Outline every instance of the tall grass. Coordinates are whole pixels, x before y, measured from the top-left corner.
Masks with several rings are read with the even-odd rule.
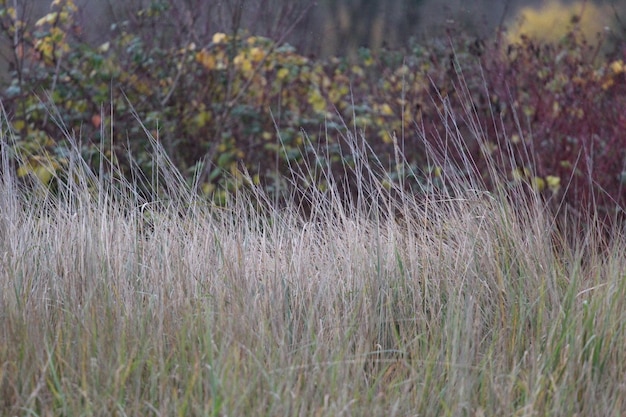
[[[2,136],[3,179],[0,189],[0,415],[159,415],[235,416],[239,415],[532,416],[618,416],[626,413],[626,330],[625,242],[620,237],[598,249],[600,236],[591,225],[583,235],[566,236],[542,201],[520,185],[512,187],[501,178],[489,193],[469,158],[460,167],[432,148],[432,163],[444,168],[438,185],[411,192],[385,175],[368,152],[364,139],[354,132],[345,137],[357,157],[354,167],[346,166],[358,189],[344,196],[339,183],[324,171],[331,186],[327,190],[293,188],[282,206],[251,182],[220,208],[198,198],[176,172],[148,131],[160,169],[159,178],[148,181],[156,198],[146,200],[136,181],[124,181],[111,163],[109,177],[89,171],[75,146],[69,172],[54,194],[26,187],[11,174],[10,134]],[[463,151],[464,141],[454,124],[463,118],[446,109],[447,146]],[[312,208],[305,214],[296,207],[305,198]],[[480,123],[470,124],[477,140],[481,140]],[[293,176],[313,175],[313,164]],[[471,116],[471,109],[464,109],[460,116]]]

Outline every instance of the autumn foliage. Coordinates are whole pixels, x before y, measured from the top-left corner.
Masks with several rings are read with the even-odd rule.
[[[351,148],[346,145],[347,134],[365,138],[376,163],[389,172],[390,181],[401,180],[413,192],[423,192],[451,169],[427,157],[426,149],[446,150],[446,138],[453,132],[462,135],[485,184],[491,185],[486,159],[496,160],[510,184],[523,182],[560,208],[568,206],[582,213],[594,205],[610,218],[626,203],[622,187],[626,180],[626,63],[626,49],[619,42],[609,52],[597,42],[588,42],[573,18],[569,32],[555,40],[540,41],[518,29],[514,38],[503,32],[485,40],[469,38],[451,28],[447,38],[417,44],[403,51],[361,49],[355,58],[318,59],[304,56],[288,45],[241,31],[237,33],[216,33],[203,44],[158,45],[146,31],[119,25],[111,32],[109,42],[94,47],[81,40],[74,2],[56,1],[50,13],[28,28],[7,4],[0,8],[2,30],[13,42],[14,63],[10,81],[2,91],[2,100],[17,138],[11,145],[22,158],[15,170],[26,181],[40,181],[53,187],[68,167],[67,148],[76,145],[98,173],[108,175],[107,164],[113,164],[129,175],[138,166],[148,182],[154,180],[156,162],[145,135],[152,134],[190,183],[218,202],[249,180],[278,192],[280,179],[305,163],[311,178],[299,178],[300,186],[324,188],[324,169],[350,184]],[[165,9],[142,14],[143,24],[153,27],[168,16]]]

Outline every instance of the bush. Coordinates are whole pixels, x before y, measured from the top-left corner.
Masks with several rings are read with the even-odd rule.
[[[402,66],[402,57],[394,52],[378,58],[363,49],[356,62],[336,58],[326,61],[315,61],[297,54],[289,45],[279,45],[270,39],[248,35],[243,31],[233,34],[216,33],[204,47],[193,43],[163,47],[154,43],[145,31],[132,30],[124,24],[117,25],[110,41],[98,47],[91,47],[80,40],[73,1],[56,2],[54,11],[37,22],[32,31],[25,30],[20,45],[22,64],[13,74],[13,80],[3,97],[18,135],[18,147],[28,163],[20,168],[20,174],[31,173],[47,184],[66,166],[67,141],[57,139],[58,128],[50,120],[47,98],[57,106],[57,123],[80,135],[86,160],[96,165],[100,163],[99,149],[107,149],[106,157],[128,174],[133,163],[128,158],[129,152],[149,179],[154,173],[151,150],[146,148],[143,128],[137,119],[158,139],[178,168],[190,177],[194,175],[201,188],[219,200],[224,198],[225,192],[241,186],[240,169],[244,167],[255,173],[254,182],[272,184],[278,173],[285,173],[288,166],[306,160],[325,169],[342,166],[348,156],[334,136],[344,136],[349,129],[371,133],[374,150],[391,154],[394,133],[409,127],[415,115],[408,112],[416,107],[406,99],[416,100],[428,83],[420,62]],[[166,9],[156,9],[141,14],[145,26],[156,27],[165,18]],[[9,8],[5,8],[5,33],[9,35],[22,25]],[[323,182],[322,174],[311,182]],[[47,175],[38,175],[45,166]],[[405,89],[404,97],[397,97]]]
[[[20,40],[14,46],[16,66],[2,97],[18,139],[14,145],[25,161],[17,173],[55,187],[55,177],[64,175],[69,147],[79,146],[86,161],[101,175],[110,175],[110,163],[131,178],[134,165],[146,176],[133,178],[147,194],[158,175],[153,148],[145,142],[145,132],[151,133],[189,182],[219,203],[249,180],[276,194],[285,189],[278,180],[306,165],[306,175],[291,178],[302,186],[324,189],[328,171],[348,188],[363,175],[353,160],[355,137],[365,137],[374,162],[390,179],[417,193],[440,187],[452,170],[478,170],[464,173],[492,185],[487,161],[495,158],[513,186],[521,181],[550,200],[584,213],[593,206],[610,218],[625,203],[621,188],[626,175],[622,130],[626,127],[625,54],[618,49],[606,59],[599,45],[590,45],[575,27],[557,43],[543,43],[527,37],[512,45],[502,34],[491,40],[469,39],[450,28],[448,39],[436,39],[405,51],[382,50],[376,53],[362,48],[355,59],[337,58],[318,60],[300,55],[291,46],[241,31],[214,34],[204,44],[159,42],[145,29],[158,27],[167,17],[167,2],[140,12],[139,29],[124,21],[114,27],[109,41],[96,47],[83,43],[72,0],[54,2],[54,9],[31,28],[19,21],[11,7],[0,8],[3,32]],[[444,157],[440,162],[427,159],[425,149],[439,149]],[[450,144],[450,129],[457,131],[465,142]],[[74,145],[66,140],[75,133],[82,141]],[[58,125],[64,126],[68,133],[60,139]],[[469,150],[473,164],[462,160]]]
[[[599,209],[602,215],[615,218],[617,208],[625,208],[623,185],[626,178],[626,160],[624,136],[626,103],[626,74],[624,65],[625,51],[605,58],[600,55],[598,46],[592,46],[571,34],[560,44],[540,44],[526,37],[521,44],[508,46],[505,51],[492,53],[484,64],[493,106],[500,109],[496,117],[501,119],[507,133],[506,146],[498,145],[501,150],[511,146],[530,156],[528,168],[547,183],[559,180],[565,203],[576,210],[587,212]]]

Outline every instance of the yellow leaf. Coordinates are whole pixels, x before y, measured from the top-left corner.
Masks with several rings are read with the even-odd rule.
[[[601,87],[603,90],[607,90],[614,85],[614,81],[613,79],[609,79],[601,85]]]
[[[544,190],[546,184],[544,179],[540,177],[535,177],[531,180],[531,184],[534,190],[540,192]]]
[[[309,104],[310,104],[315,112],[320,113],[325,112],[326,108],[326,102],[318,89],[312,89],[309,94],[308,99]]]
[[[33,172],[38,179],[44,184],[49,184],[52,179],[54,174],[53,172],[53,168],[42,165],[36,167],[33,171]]]
[[[202,50],[196,54],[196,60],[201,63],[201,65],[205,67],[206,69],[211,70],[215,69],[216,65],[216,61],[215,56],[209,53],[205,50]]]
[[[380,108],[381,113],[384,115],[389,116],[393,115],[393,111],[391,107],[387,104],[385,102]]]
[[[106,52],[110,49],[110,42],[105,42],[98,47],[98,51],[101,52],[105,53]]]
[[[244,73],[250,72],[252,69],[252,64],[249,59],[247,59],[244,55],[240,54],[234,58],[233,63],[240,68],[241,68]]]
[[[17,120],[13,122],[13,128],[17,131],[21,131],[25,126],[25,121],[23,120]]]
[[[212,39],[213,44],[218,44],[225,43],[227,40],[227,35],[223,33],[215,33],[212,38]]]
[[[398,68],[395,72],[396,74],[400,76],[404,76],[408,74],[409,72],[409,67],[406,65],[402,65],[402,66]]]
[[[200,128],[204,127],[211,119],[211,115],[209,112],[205,111],[201,111],[194,117],[194,121],[197,127]]]
[[[378,132],[378,136],[382,138],[383,142],[387,144],[392,144],[393,142],[393,138],[387,131],[383,129]]]
[[[55,22],[57,20],[58,14],[57,12],[51,12],[39,19],[35,24],[35,26],[41,26],[47,23],[51,24]]]
[[[18,168],[17,173],[18,177],[21,177],[19,178],[26,176],[30,171],[29,167],[26,165],[22,165]]]
[[[530,176],[530,172],[527,167],[521,168],[517,167],[519,168],[515,168],[512,172],[512,176],[514,181],[519,181]]]
[[[40,40],[35,43],[35,46],[36,50],[40,52],[42,57],[47,60],[49,60],[52,58],[53,46],[49,39],[43,38],[45,39]]]
[[[266,55],[262,48],[257,47],[253,47],[250,51],[250,55],[252,60],[255,62],[259,62],[264,59],[265,55]]]
[[[549,189],[554,192],[557,193],[560,188],[560,177],[556,176],[549,175],[547,176],[546,177],[546,181]]]
[[[490,141],[486,141],[484,144],[484,150],[490,155],[491,155],[498,150],[498,146],[495,143]]]
[[[54,176],[59,164],[54,161],[42,156],[32,156],[26,164],[20,166],[17,171],[18,177],[23,177],[29,174],[31,174],[44,184],[48,185]]]
[[[277,74],[277,78],[282,81],[289,75],[289,70],[286,68],[282,68],[278,70]]]
[[[615,61],[610,64],[610,67],[614,74],[619,74],[625,71],[624,61],[620,60],[619,61]]]
[[[242,69],[244,73],[248,73],[252,71],[252,63],[251,61],[246,59],[247,60],[244,60],[242,67]]]
[[[203,195],[208,195],[212,193],[215,189],[216,188],[214,184],[204,182],[201,187]]]
[[[354,65],[351,69],[352,73],[354,73],[354,74],[362,77],[363,75],[364,77],[364,73],[363,69],[358,66]]]
[[[323,88],[328,89],[329,89],[332,83],[330,79],[330,78],[325,75],[324,75],[322,79],[322,84]]]

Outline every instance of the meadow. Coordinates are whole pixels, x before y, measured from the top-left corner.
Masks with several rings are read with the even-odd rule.
[[[236,23],[228,33],[208,30],[194,41],[172,3],[158,2],[111,29],[109,42],[91,46],[81,37],[81,13],[72,0],[52,2],[51,13],[32,23],[17,8],[0,0],[0,33],[11,42],[14,65],[0,95],[0,416],[626,416],[626,237],[624,233],[626,94],[626,47],[620,33],[596,28],[595,5],[577,2],[525,15],[532,33],[549,33],[554,17],[570,16],[558,38],[542,42],[512,28],[485,40],[458,34],[452,21],[444,37],[409,44],[404,50],[357,50],[354,57],[306,57],[284,42],[247,32]]]
[[[297,187],[306,171],[293,169],[288,197],[279,203],[244,173],[245,184],[220,205],[193,192],[160,145],[146,130],[160,174],[151,184],[158,198],[148,201],[132,180],[99,175],[82,159],[77,141],[66,132],[73,149],[67,174],[53,194],[43,182],[26,183],[12,173],[11,134],[2,135],[2,182],[0,186],[0,414],[10,416],[238,415],[535,416],[618,416],[625,413],[626,242],[618,225],[608,238],[598,219],[554,215],[553,205],[529,190],[529,182],[498,178],[495,165],[489,191],[478,174],[454,176],[454,172],[476,172],[469,158],[465,167],[437,179],[445,185],[412,193],[378,167],[369,154],[366,138],[355,129],[345,138],[354,155],[361,155],[351,167],[358,188],[347,197],[330,171],[325,173],[328,189]],[[453,125],[447,125],[452,142],[461,150],[466,140]],[[433,164],[449,163],[443,154],[431,153]],[[309,201],[307,212],[298,209],[302,201]]]

